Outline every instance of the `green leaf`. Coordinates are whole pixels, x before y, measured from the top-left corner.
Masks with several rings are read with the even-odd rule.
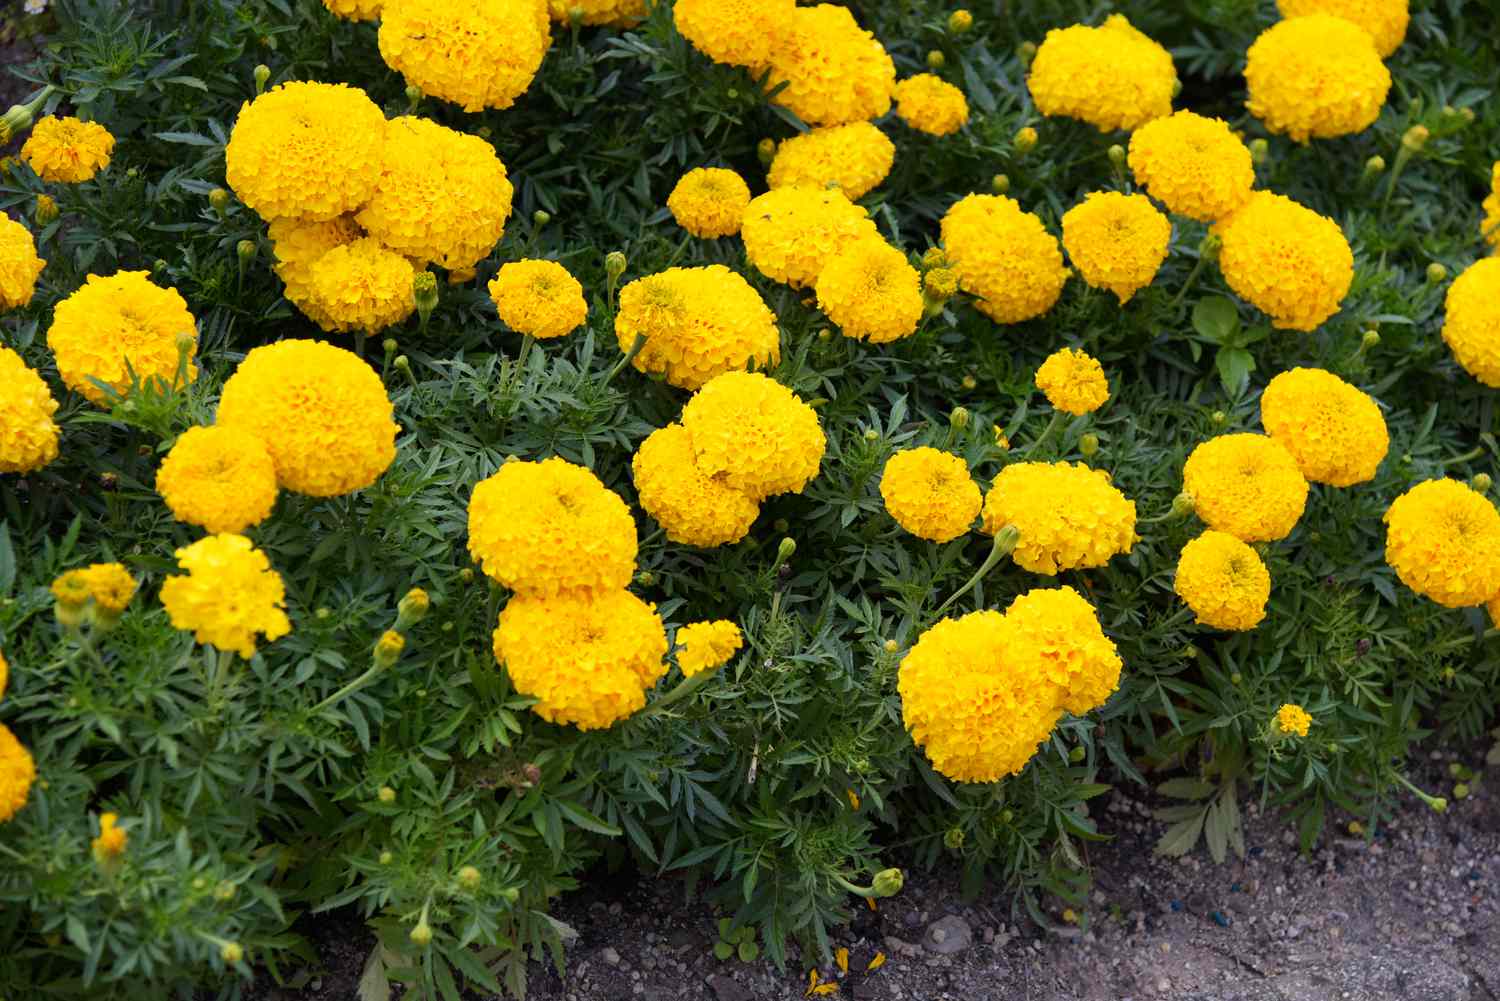
[[[1224,297],[1209,297],[1196,302],[1193,312],[1192,319],[1194,328],[1202,337],[1214,343],[1227,344],[1239,329],[1239,321],[1237,307],[1233,301]]]
[[[358,1001],[390,1001],[391,987],[385,969],[383,954],[383,947],[378,942],[367,958],[357,988]]]
[[[1176,799],[1195,800],[1201,800],[1210,795],[1217,787],[1213,784],[1200,779],[1185,777],[1179,777],[1164,782],[1156,788],[1159,793]]]
[[[758,958],[760,950],[757,944],[753,941],[746,941],[740,943],[737,950],[739,959],[743,962],[748,963],[754,962]]]
[[[727,960],[734,954],[734,947],[726,942],[720,941],[715,944],[713,948],[713,952],[716,958],[722,961]]]
[[[1222,385],[1227,393],[1234,396],[1242,392],[1247,384],[1249,375],[1256,367],[1253,355],[1243,348],[1235,348],[1223,347],[1216,354],[1216,365]]]
[[[1169,827],[1159,840],[1155,849],[1158,854],[1173,857],[1180,857],[1187,854],[1197,843],[1203,828],[1207,810],[1199,812],[1192,818],[1180,822]]]

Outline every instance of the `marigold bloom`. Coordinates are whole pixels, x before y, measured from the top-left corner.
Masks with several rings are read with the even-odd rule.
[[[353,21],[368,21],[378,19],[386,0],[323,0],[324,6],[332,13],[341,18]]]
[[[382,59],[422,92],[457,104],[467,112],[507,108],[528,89],[551,42],[547,0],[467,0],[461,4],[445,0],[385,0],[377,42]]]
[[[551,260],[523,260],[504,264],[487,287],[500,319],[516,332],[542,340],[564,336],[583,324],[587,317],[588,307],[581,284],[563,265]]]
[[[632,461],[633,476],[641,508],[661,525],[668,539],[681,544],[710,548],[739,541],[744,538],[759,513],[759,504],[755,498],[726,485],[723,476],[710,476],[699,468],[691,434],[678,423],[654,431],[640,444]]]
[[[285,217],[314,221],[328,220],[356,210],[369,199],[380,179],[387,126],[382,110],[360,89],[341,84],[290,82],[273,88],[242,107],[225,150],[227,182],[241,201],[267,221]]]
[[[1255,179],[1251,151],[1221,119],[1200,116],[1190,111],[1178,111],[1171,115],[1151,121],[1133,132],[1129,144],[1128,162],[1136,181],[1172,212],[1198,221],[1213,222],[1230,215],[1250,197]]]
[[[1150,121],[1169,114],[1177,79],[1170,52],[1132,26],[1124,16],[1116,13],[1096,28],[1081,25],[1049,30],[1031,63],[1027,83],[1037,109],[1044,115],[1071,117],[1093,124],[1102,131],[1136,128]]]
[[[285,284],[284,294],[286,299],[326,331],[333,329],[336,321],[323,310],[316,295],[312,278],[312,266],[331,250],[350,244],[364,237],[364,232],[349,214],[329,220],[311,222],[285,217],[270,222],[269,233],[275,259],[274,270]]]
[[[824,266],[838,253],[857,240],[879,237],[878,230],[863,208],[852,203],[841,191],[791,187],[772,190],[752,200],[745,210],[741,232],[749,262],[768,278],[800,288],[814,286]]]
[[[679,32],[696,48],[715,62],[762,69],[769,61],[794,13],[796,0],[678,0],[673,6],[674,22]]]
[[[636,525],[624,501],[586,468],[555,457],[538,462],[508,460],[497,472],[475,486],[468,505],[469,552],[488,575],[515,592],[547,597],[568,591],[624,588],[634,572],[637,549]]]
[[[311,305],[325,330],[345,332],[360,331],[372,335],[406,320],[416,310],[413,283],[417,270],[407,258],[387,248],[376,239],[364,237],[328,250],[313,262],[307,272]]]
[[[265,519],[272,511],[278,492],[275,465],[266,444],[256,436],[231,426],[191,427],[178,438],[162,462],[155,480],[156,489],[177,520],[201,526],[213,534],[237,534]]]
[[[1371,397],[1331,373],[1318,369],[1296,368],[1273,377],[1263,393],[1260,402],[1261,421],[1268,434],[1285,446],[1308,481],[1344,487],[1372,480],[1389,447],[1388,431],[1378,406]]]
[[[175,629],[194,632],[197,641],[250,659],[255,653],[258,635],[271,642],[289,633],[292,627],[285,613],[283,578],[271,567],[267,557],[244,536],[229,534],[210,535],[175,552],[178,564],[188,574],[169,576],[160,587],[160,598]]]
[[[1248,90],[1247,108],[1273,133],[1284,134],[1301,143],[1313,138],[1332,138],[1362,132],[1378,119],[1392,81],[1369,33],[1347,20],[1327,14],[1312,14],[1281,21],[1264,31],[1248,49],[1245,74]]]
[[[886,463],[879,486],[886,510],[903,529],[920,538],[941,543],[950,541],[968,532],[980,510],[982,499],[980,490],[962,458],[930,447],[917,447],[896,452]]]
[[[511,599],[501,614],[493,639],[494,656],[505,668],[517,692],[539,699],[531,709],[548,722],[574,725],[583,730],[606,728],[645,706],[645,693],[665,674],[667,646],[664,627],[654,608],[622,588],[595,592],[571,591],[549,596],[519,595]]]
[[[1486,386],[1500,387],[1500,257],[1490,257],[1478,261],[1466,269],[1454,280],[1446,295],[1442,337],[1461,366],[1471,375]]]
[[[839,328],[843,335],[876,343],[887,343],[914,334],[922,318],[925,306],[920,275],[900,250],[879,239],[856,240],[830,258],[820,273],[815,286],[818,305]]]
[[[549,15],[552,21],[562,24],[569,24],[576,16],[579,23],[588,26],[602,25],[624,27],[634,25],[647,15],[647,0],[548,0]]]
[[[815,411],[780,383],[759,373],[729,372],[711,379],[684,407],[680,421],[691,437],[699,469],[706,475],[721,478],[725,485],[757,500],[778,494],[800,492],[818,473],[827,441]]]
[[[99,818],[100,834],[91,841],[92,854],[97,864],[104,866],[112,864],[122,856],[128,843],[128,832],[117,826],[118,815],[112,812],[105,812]]]
[[[1278,709],[1275,719],[1275,723],[1279,732],[1286,735],[1295,735],[1299,737],[1307,737],[1313,719],[1301,706],[1294,704],[1284,704]]]
[[[71,609],[80,609],[92,601],[92,597],[88,576],[83,567],[64,572],[54,580],[48,589],[58,604]]]
[[[36,773],[34,762],[29,752],[17,739],[8,727],[0,723],[0,824],[9,821],[25,806]]]
[[[0,699],[2,699],[7,690],[10,670],[9,665],[2,651],[0,651]]]
[[[122,563],[91,564],[79,571],[79,578],[87,588],[95,605],[109,615],[117,616],[126,609],[138,588],[138,582]]]
[[[1363,29],[1371,36],[1377,51],[1382,59],[1389,57],[1404,41],[1410,18],[1408,0],[1277,0],[1278,10],[1285,19],[1315,14],[1328,14],[1343,18]]]
[[[722,168],[697,168],[687,172],[677,182],[667,200],[668,208],[679,225],[693,235],[702,238],[715,238],[737,234],[740,230],[745,210],[752,197],[745,181],[734,171]]]
[[[1209,529],[1183,547],[1177,565],[1174,586],[1176,592],[1194,613],[1196,622],[1217,629],[1236,631],[1252,629],[1263,620],[1271,586],[1271,578],[1262,560],[1253,548],[1228,533]]]
[[[835,125],[878,118],[889,111],[895,82],[895,64],[875,36],[860,27],[847,7],[826,3],[794,8],[781,17],[782,33],[769,54],[771,72],[766,84],[768,91],[779,87],[770,100],[785,107],[811,126]]]
[[[180,355],[179,339],[186,339],[186,377],[190,382],[198,374],[192,360],[196,352],[196,323],[181,295],[174,289],[160,287],[150,282],[147,271],[123,271],[107,277],[90,274],[83,286],[57,304],[46,338],[64,383],[96,404],[104,405],[107,393],[91,380],[98,380],[120,393],[130,390],[132,373],[143,384],[156,377],[170,384],[177,374]]]
[[[780,359],[780,335],[775,316],[758,293],[744,278],[720,264],[705,267],[674,268],[630,282],[621,290],[614,328],[621,351],[629,352],[638,336],[647,338],[633,362],[634,368],[645,373],[662,373],[669,384],[694,391],[714,377],[726,371],[743,371],[748,365],[773,366]]]
[[[1123,663],[1113,642],[1104,634],[1093,606],[1071,587],[1033,589],[1016,598],[1004,614],[1011,631],[1011,659],[1053,689],[1053,702],[1071,714],[1080,716],[1104,704],[1118,688]]]
[[[223,386],[216,420],[218,425],[238,429],[261,439],[271,453],[279,487],[314,497],[340,496],[372,485],[394,459],[397,426],[392,419],[393,407],[379,377],[363,359],[351,352],[326,343],[293,339],[253,348]]]
[[[836,187],[851,201],[858,199],[880,184],[890,172],[896,152],[894,144],[880,129],[866,120],[816,129],[781,142],[770,165],[767,180],[771,189],[793,186],[820,188]]]
[[[1113,192],[1093,192],[1063,215],[1063,243],[1070,259],[1088,284],[1114,292],[1122,305],[1139,290],[1152,282],[1166,258],[1172,230],[1171,222],[1144,195]]]
[[[982,508],[983,530],[992,536],[1011,524],[1020,532],[1012,558],[1017,565],[1032,572],[1053,575],[1063,570],[1101,566],[1115,555],[1129,552],[1135,541],[1136,505],[1112,485],[1106,473],[1081,464],[1024,462],[1004,467],[994,481]]]
[[[27,366],[19,354],[7,347],[0,346],[0,473],[26,473],[42,468],[57,457],[59,429],[52,417],[59,406],[41,376]]]
[[[1083,351],[1070,348],[1064,348],[1052,353],[1036,371],[1035,383],[1055,409],[1077,416],[1095,411],[1109,399],[1109,387],[1102,366],[1095,358]]]
[[[73,117],[46,116],[38,121],[21,149],[20,155],[40,178],[49,182],[79,183],[89,180],[109,165],[115,142],[114,137],[102,126],[94,122],[85,122]]]
[[[893,93],[897,115],[912,129],[936,136],[946,136],[958,131],[969,119],[969,106],[963,91],[933,74],[923,73],[903,80],[896,84]]]
[[[743,639],[739,627],[733,622],[726,620],[693,622],[680,628],[676,634],[677,651],[676,655],[678,664],[685,676],[692,677],[706,671],[717,668],[728,662],[743,645]]]
[[[1386,560],[1406,586],[1446,607],[1480,606],[1500,594],[1500,514],[1489,499],[1458,480],[1444,478],[1421,482],[1396,498],[1383,517],[1387,527]]]
[[[1256,191],[1244,205],[1212,228],[1222,241],[1218,259],[1224,278],[1236,293],[1269,315],[1276,328],[1312,331],[1337,312],[1353,280],[1353,254],[1338,224],[1286,197],[1267,191]]]
[[[1496,253],[1500,253],[1500,160],[1492,166],[1491,192],[1484,200],[1482,206],[1485,212],[1485,216],[1481,224],[1481,233],[1494,248]]]
[[[0,212],[0,312],[28,305],[32,299],[37,281],[47,262],[38,256],[33,236],[25,226]]]
[[[941,221],[941,239],[963,290],[976,297],[975,307],[996,322],[1006,324],[1022,322],[1043,315],[1056,303],[1067,277],[1060,247],[1038,217],[1022,210],[1017,202],[1005,196],[969,194],[951,207]]]
[[[1276,439],[1255,433],[1225,434],[1199,444],[1188,457],[1184,469],[1185,490],[1193,497],[1197,513],[1207,525],[1248,542],[1280,540],[1290,533],[1302,515],[1309,487],[1290,451]]]

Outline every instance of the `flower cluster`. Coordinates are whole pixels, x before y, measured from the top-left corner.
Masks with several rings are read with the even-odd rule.
[[[694,391],[720,373],[776,364],[780,357],[780,336],[774,315],[759,294],[744,278],[720,264],[705,267],[675,268],[631,282],[621,290],[614,328],[621,351],[629,352],[641,337],[645,342],[632,361],[635,368],[643,373],[661,373],[670,384]]]
[[[1109,398],[1109,386],[1101,364],[1094,357],[1079,349],[1063,348],[1050,355],[1037,370],[1034,381],[1055,409],[1075,416],[1093,412],[1103,405]]]
[[[691,623],[680,628],[676,633],[677,661],[684,675],[691,677],[722,666],[743,646],[743,639],[740,629],[734,622],[724,620]]]
[[[667,205],[677,223],[691,234],[701,238],[715,238],[734,235],[740,232],[745,210],[752,197],[745,181],[734,171],[722,168],[695,168],[681,177],[668,197]]]
[[[958,456],[928,446],[897,451],[886,463],[880,481],[879,488],[886,510],[901,527],[917,537],[941,543],[950,541],[968,532],[980,510],[982,501],[980,489],[971,476],[968,465]]]
[[[121,563],[104,563],[68,571],[54,580],[50,588],[56,602],[58,623],[74,628],[87,620],[96,626],[107,627],[117,621],[138,590],[138,582]]]
[[[1034,56],[1026,82],[1036,107],[1043,115],[1071,117],[1091,124],[1103,131],[1134,128],[1169,114],[1178,79],[1168,50],[1134,28],[1122,14],[1110,15],[1099,28],[1077,25],[1049,31]]]
[[[941,219],[941,240],[963,290],[976,298],[975,307],[999,324],[1019,323],[1043,315],[1057,302],[1067,277],[1059,244],[1036,215],[1023,211],[1017,202],[1005,196],[970,194],[953,205]]]
[[[59,429],[53,418],[58,406],[44,380],[11,348],[0,346],[0,473],[27,473],[41,468],[57,458]]]
[[[1410,19],[1409,0],[1277,0],[1278,10],[1284,18],[1295,18],[1315,14],[1333,15],[1353,23],[1369,34],[1381,58],[1387,58],[1403,43]]]
[[[271,642],[292,631],[285,610],[285,588],[281,577],[271,566],[267,557],[242,535],[216,533],[175,551],[178,564],[187,574],[170,576],[161,585],[160,598],[174,628],[194,632],[197,641],[248,659],[255,655],[258,635]]]
[[[1414,591],[1448,607],[1478,606],[1500,595],[1500,513],[1487,498],[1460,481],[1445,478],[1425,481],[1406,491],[1391,504],[1384,516],[1386,527],[1386,560],[1402,582]]]
[[[1377,403],[1368,395],[1328,371],[1298,367],[1278,374],[1267,384],[1260,401],[1261,422],[1267,433],[1288,449],[1305,479],[1342,488],[1371,480],[1389,448],[1389,434]]]
[[[1093,192],[1062,216],[1063,244],[1072,262],[1088,285],[1112,291],[1123,305],[1140,289],[1151,283],[1166,258],[1172,230],[1170,221],[1143,195],[1114,192]]]
[[[1217,629],[1235,631],[1251,630],[1263,620],[1271,586],[1270,573],[1255,550],[1233,535],[1209,528],[1183,547],[1176,569],[1174,589],[1193,612],[1198,623]]]
[[[814,286],[825,265],[838,253],[856,241],[879,237],[877,228],[864,209],[854,204],[840,191],[801,187],[786,187],[772,190],[751,200],[744,212],[741,234],[750,263],[768,278],[800,288]]]
[[[827,261],[815,283],[817,304],[846,336],[879,344],[891,342],[915,333],[925,309],[921,277],[902,252],[879,238],[855,240]]]
[[[1214,222],[1231,214],[1250,197],[1255,179],[1252,155],[1243,141],[1220,119],[1204,117],[1189,111],[1182,111],[1151,121],[1133,132],[1129,143],[1128,162],[1136,181],[1171,212],[1202,222]]]
[[[890,172],[896,152],[894,144],[879,128],[865,120],[816,129],[784,141],[780,144],[770,165],[767,180],[771,189],[794,186],[817,188],[837,187],[850,201],[859,199],[882,182]]]
[[[1442,337],[1458,362],[1468,373],[1486,386],[1500,387],[1500,255],[1476,261],[1455,279],[1446,295]]]
[[[1102,566],[1113,556],[1129,552],[1135,543],[1136,505],[1112,485],[1107,474],[1079,463],[1020,462],[1004,467],[994,481],[982,508],[983,531],[994,536],[1007,526],[1013,526],[1020,534],[1011,558],[1023,569],[1051,576],[1065,570]]]
[[[23,225],[0,212],[0,312],[28,305],[31,301],[37,281],[47,262],[39,257],[32,233]]]
[[[366,236],[332,248],[314,260],[307,270],[309,314],[318,318],[324,329],[345,332],[358,330],[371,335],[407,319],[415,310],[413,282],[417,272],[409,259],[389,249],[376,239]]]
[[[640,444],[632,460],[632,470],[640,506],[663,527],[667,538],[674,542],[706,549],[743,540],[759,513],[760,505],[756,499],[728,486],[721,477],[708,475],[698,468],[692,436],[681,424],[674,423],[655,431]]]
[[[910,77],[897,83],[893,92],[897,116],[912,129],[939,137],[954,134],[967,123],[969,116],[968,102],[962,90],[931,73],[926,73]]]
[[[314,293],[312,267],[325,253],[363,238],[364,233],[350,214],[323,221],[311,222],[285,217],[271,221],[268,230],[275,260],[273,269],[285,284],[284,296],[324,330],[332,330],[338,322],[336,318],[323,312]]]
[[[889,111],[895,83],[895,64],[874,35],[860,27],[847,7],[822,2],[813,6],[793,8],[785,17],[769,54],[770,77],[765,81],[773,102],[787,108],[811,126],[841,125],[880,117]]]
[[[557,262],[548,260],[524,260],[506,263],[487,287],[500,319],[516,332],[541,340],[564,336],[583,324],[587,317],[588,307],[581,285],[567,269]]]
[[[21,156],[38,176],[48,182],[79,183],[89,180],[109,165],[116,140],[104,127],[94,122],[85,122],[75,118],[49,116],[38,121],[21,149]]]
[[[1279,194],[1258,190],[1236,211],[1216,224],[1213,231],[1222,240],[1218,261],[1226,281],[1235,292],[1267,314],[1276,328],[1312,331],[1337,312],[1353,281],[1353,253],[1337,223]]]
[[[57,304],[46,337],[64,384],[102,406],[108,397],[100,382],[121,395],[130,389],[133,375],[142,385],[156,378],[171,386],[181,365],[189,382],[198,374],[192,361],[197,347],[196,322],[178,291],[153,284],[145,271],[122,271],[108,277],[90,274],[82,287]]]
[[[443,0],[385,0],[377,39],[380,55],[387,65],[424,93],[458,104],[467,112],[509,108],[529,87],[551,43],[548,0],[468,0],[462,4]]]
[[[211,534],[238,534],[269,517],[278,493],[276,468],[269,449],[261,438],[232,426],[191,427],[178,438],[159,467],[154,486],[177,520],[203,527]]]
[[[1291,452],[1277,439],[1255,433],[1225,434],[1197,445],[1184,465],[1184,488],[1192,497],[1197,513],[1208,526],[1248,542],[1275,541],[1291,533],[1303,512],[1309,487]]]
[[[1304,143],[1310,138],[1332,138],[1361,132],[1377,120],[1391,85],[1391,77],[1369,32],[1349,21],[1330,14],[1316,13],[1282,20],[1262,33],[1248,50],[1245,74],[1248,90],[1248,109],[1271,131]]]

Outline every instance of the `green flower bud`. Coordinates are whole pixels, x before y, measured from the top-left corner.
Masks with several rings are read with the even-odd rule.
[[[1107,155],[1110,162],[1114,167],[1119,168],[1123,167],[1126,163],[1127,155],[1125,148],[1119,144],[1112,144],[1107,151]]]
[[[1195,499],[1191,492],[1183,489],[1174,499],[1172,505],[1172,514],[1176,517],[1188,517],[1196,512]]]
[[[482,880],[482,875],[479,869],[471,865],[461,867],[457,874],[458,881],[463,888],[471,891],[478,888]]]
[[[775,157],[777,145],[773,139],[768,138],[764,138],[757,144],[757,154],[759,159],[763,165],[768,167]]]
[[[394,803],[397,793],[391,786],[382,786],[378,791],[378,798],[381,803],[388,804]]]
[[[904,885],[904,876],[902,870],[895,867],[878,872],[873,881],[872,887],[875,897],[890,897],[899,893]]]
[[[880,437],[878,432],[872,428],[866,430],[863,434],[864,440],[868,442],[876,442]]]
[[[384,865],[390,865],[394,859],[393,853],[389,851],[382,851],[378,857],[379,864]]]
[[[795,554],[797,547],[795,540],[789,537],[783,537],[778,546],[776,564],[784,564]]]
[[[551,214],[543,209],[539,209],[533,212],[533,222],[538,227],[545,227],[551,220]]]
[[[1429,264],[1426,270],[1426,278],[1429,284],[1438,285],[1447,279],[1448,272],[1445,266],[1436,262]]]
[[[215,188],[209,194],[208,199],[211,206],[221,219],[227,219],[228,209],[232,202],[232,197],[229,191],[223,188]]]
[[[956,429],[963,430],[969,425],[971,416],[969,411],[965,408],[961,406],[954,408],[950,413],[949,417],[951,426]]]
[[[926,59],[926,63],[929,68],[935,70],[941,69],[945,64],[946,59],[944,53],[939,50],[932,50],[927,53]]]
[[[253,70],[253,77],[256,94],[259,95],[264,92],[265,87],[268,82],[271,75],[271,71],[269,67],[263,64],[259,64]]]
[[[382,343],[383,350],[386,355],[393,355],[398,349],[398,343],[396,339],[388,337]]]
[[[222,944],[220,951],[220,956],[223,962],[229,965],[235,965],[242,961],[244,955],[242,946],[236,942],[229,941]]]
[[[1256,138],[1249,143],[1249,147],[1251,154],[1253,163],[1259,165],[1265,163],[1269,156],[1269,146],[1268,141],[1264,138]]]
[[[409,934],[409,940],[418,947],[426,947],[432,942],[433,934],[424,914],[422,918]]]
[[[605,256],[605,270],[611,281],[618,280],[623,274],[627,267],[627,260],[625,254],[619,251],[612,251]]]
[[[1010,180],[1007,174],[999,173],[992,177],[992,190],[997,194],[1006,194],[1010,189]]]
[[[1029,153],[1037,147],[1040,138],[1035,128],[1027,126],[1017,131],[1013,138],[1013,145],[1017,152],[1021,154]]]
[[[1375,347],[1379,345],[1381,341],[1381,336],[1377,330],[1372,329],[1364,331],[1361,342],[1363,348],[1367,350]]]
[[[1373,155],[1366,160],[1364,167],[1364,174],[1366,178],[1372,178],[1378,176],[1384,172],[1387,165],[1385,159],[1379,155]]]
[[[1087,754],[1086,749],[1082,746],[1075,746],[1069,750],[1069,758],[1070,762],[1076,764],[1084,761]]]
[[[954,827],[945,832],[943,842],[948,849],[957,851],[963,847],[965,840],[965,832],[960,828]]]
[[[428,614],[431,604],[430,598],[427,592],[421,588],[414,587],[408,591],[398,604],[398,617],[396,629],[403,630],[421,621]]]
[[[1422,150],[1430,137],[1430,131],[1424,126],[1419,124],[1411,127],[1404,134],[1401,141],[1402,147],[1409,152],[1417,152]]]
[[[1086,457],[1093,457],[1099,450],[1099,440],[1096,434],[1090,433],[1086,433],[1080,438],[1079,447],[1080,453]]]
[[[257,246],[255,242],[247,239],[239,241],[236,247],[237,256],[242,264],[247,263],[253,260],[257,253]]]
[[[1017,52],[1018,57],[1024,65],[1029,67],[1035,56],[1037,51],[1037,47],[1035,43],[1030,41],[1026,41],[1017,46]]]

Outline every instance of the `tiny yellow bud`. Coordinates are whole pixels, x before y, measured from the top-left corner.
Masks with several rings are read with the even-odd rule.
[[[639,586],[647,587],[652,586],[655,582],[655,577],[653,573],[649,571],[643,570],[636,573],[634,577],[634,582]]]
[[[215,188],[210,192],[208,199],[211,206],[221,219],[227,217],[227,211],[232,201],[231,193],[223,188]]]
[[[874,893],[877,897],[891,897],[900,892],[904,885],[904,876],[902,870],[895,868],[889,868],[876,874],[872,886]]]
[[[888,653],[894,653],[898,651],[899,646],[896,640],[892,639],[889,639],[884,642],[884,650]]]
[[[1377,176],[1381,174],[1385,171],[1387,165],[1385,159],[1379,155],[1373,155],[1366,160],[1364,167],[1364,173],[1367,178]]]
[[[1195,513],[1196,509],[1195,499],[1191,493],[1185,490],[1175,496],[1172,505],[1172,514],[1177,517],[1186,517]]]
[[[1099,440],[1096,434],[1090,433],[1086,433],[1080,438],[1079,447],[1080,453],[1086,457],[1091,457],[1099,452]]]
[[[225,880],[218,883],[215,888],[213,895],[216,901],[225,902],[232,900],[237,895],[237,886],[232,882]]]
[[[1430,132],[1424,125],[1414,125],[1406,131],[1401,140],[1403,148],[1411,152],[1421,151],[1430,137]]]
[[[939,50],[932,50],[927,53],[926,59],[926,63],[929,68],[934,70],[938,70],[944,67],[946,61],[944,53]]]
[[[973,26],[973,15],[966,9],[958,9],[951,13],[948,20],[949,31],[955,34],[961,34],[970,30]]]
[[[1455,799],[1460,800],[1467,799],[1471,792],[1470,786],[1465,783],[1457,783],[1453,789],[1453,795]]]
[[[1038,144],[1039,138],[1036,129],[1030,126],[1026,126],[1017,131],[1013,139],[1013,144],[1018,153],[1025,154],[1035,149]]]
[[[392,863],[394,859],[393,853],[389,851],[382,851],[378,857],[379,864],[384,865],[388,865]]]
[[[221,946],[220,955],[222,961],[230,965],[238,964],[243,958],[243,949],[240,944],[233,942],[226,942]]]
[[[1210,233],[1200,242],[1199,249],[1200,255],[1211,262],[1217,260],[1219,252],[1222,247],[1222,240],[1218,234]]]
[[[876,442],[879,438],[879,433],[872,428],[866,430],[863,434],[864,440],[868,442]]]
[[[387,630],[380,637],[374,647],[373,655],[374,663],[381,668],[388,668],[394,665],[399,658],[406,642],[402,634],[393,630]]]
[[[271,75],[271,69],[262,63],[253,68],[253,78],[257,96],[262,93]]]
[[[424,916],[416,927],[415,926],[409,934],[409,940],[415,945],[419,947],[425,947],[431,943],[433,937],[433,933]]]
[[[1252,158],[1252,162],[1258,165],[1265,163],[1269,156],[1269,142],[1264,138],[1259,137],[1248,143]]]
[[[38,225],[44,226],[56,220],[60,216],[60,211],[55,199],[46,194],[39,194],[36,199],[34,213],[34,217]]]
[[[1363,333],[1361,342],[1363,348],[1370,349],[1379,345],[1381,341],[1381,336],[1377,330],[1369,329]]]
[[[1007,174],[999,173],[992,177],[992,190],[997,194],[1006,194],[1010,189],[1010,180]]]
[[[775,157],[777,146],[776,142],[770,138],[764,138],[757,145],[757,155],[763,165],[769,166]]]
[[[482,876],[478,868],[469,865],[461,868],[457,875],[458,881],[464,888],[472,891],[478,887],[482,880]]]
[[[321,621],[326,620],[332,616],[332,610],[326,607],[320,607],[315,610],[315,618]]]
[[[1107,151],[1108,159],[1114,167],[1119,168],[1123,167],[1126,163],[1127,155],[1125,148],[1119,144],[1112,144]]]
[[[1448,272],[1445,266],[1436,262],[1429,264],[1426,270],[1426,277],[1428,282],[1434,285],[1442,283],[1447,278]]]
[[[965,408],[960,406],[953,409],[950,413],[950,424],[955,428],[961,430],[966,428],[970,422],[970,412]]]
[[[398,349],[398,343],[396,339],[388,337],[382,343],[382,349],[386,355],[393,355]]]
[[[397,628],[403,630],[414,624],[421,621],[429,612],[431,605],[430,597],[424,589],[415,586],[409,590],[398,603],[398,617]]]
[[[396,792],[391,786],[382,786],[378,792],[378,798],[381,803],[389,804],[394,802],[396,798]]]
[[[1024,65],[1029,67],[1037,52],[1037,46],[1034,42],[1026,41],[1017,46],[1017,54]]]
[[[459,571],[459,578],[462,583],[467,584],[472,583],[476,576],[473,568],[464,568]]]
[[[1474,490],[1481,493],[1487,492],[1490,488],[1492,484],[1492,479],[1488,474],[1480,473],[1474,476],[1471,480],[1471,485]]]
[[[257,251],[257,245],[253,240],[240,240],[236,246],[237,255],[242,264],[247,263],[255,258]]]
[[[423,91],[416,85],[408,85],[405,91],[408,102],[409,109],[414,111],[420,103],[424,95]]]
[[[393,360],[393,365],[396,369],[409,372],[410,366],[409,358],[403,354],[398,356]]]
[[[977,386],[977,379],[971,374],[966,374],[961,381],[961,384],[965,390],[974,390]]]

